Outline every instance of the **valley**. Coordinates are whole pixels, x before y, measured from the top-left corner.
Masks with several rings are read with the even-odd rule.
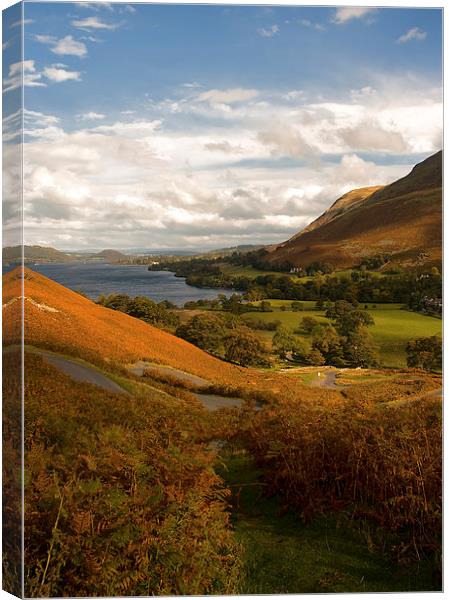
[[[441,415],[441,375],[397,365],[392,369],[356,369],[292,365],[288,359],[266,368],[245,367],[221,360],[163,329],[120,311],[102,306],[26,268],[24,275],[25,297],[26,467],[34,477],[25,489],[29,504],[41,508],[26,514],[29,557],[28,595],[64,595],[74,588],[94,590],[99,594],[196,593],[290,593],[431,590],[441,586],[438,566],[439,462],[438,437]],[[19,296],[20,269],[3,276],[4,362],[17,360]],[[278,319],[287,326],[307,316],[325,322],[324,312],[307,303],[294,312],[289,301],[271,300],[270,312],[242,313],[241,319]],[[401,306],[380,305],[370,311],[386,331],[395,312],[441,323],[439,319],[401,310]],[[15,370],[4,381],[13,398]],[[425,493],[414,483],[418,468],[425,483]],[[12,406],[6,405],[6,419],[13,419]],[[40,565],[51,548],[45,572]],[[417,462],[409,463],[410,451]],[[48,528],[39,527],[44,517]]]
[[[439,155],[414,168],[411,175],[387,187],[365,188],[346,194],[318,219],[283,245],[237,247],[191,256],[130,257],[109,249],[91,256],[65,255],[51,248],[30,247],[25,254],[33,268],[14,267],[14,249],[5,253],[10,263],[3,276],[3,361],[7,365],[5,427],[11,433],[6,451],[13,462],[20,460],[14,429],[17,409],[13,403],[20,376],[21,309],[23,304],[25,391],[25,465],[31,477],[25,488],[26,505],[38,508],[26,511],[27,596],[105,595],[365,592],[439,590],[441,585],[441,444],[442,402],[441,349],[442,317],[440,258],[419,236],[422,251],[384,252],[365,244],[364,255],[340,253],[356,246],[341,231],[357,232],[351,220],[368,211],[370,225],[378,226],[372,212],[392,198],[424,198],[427,188],[437,184]],[[14,480],[5,473],[6,498],[12,516],[19,502]],[[314,238],[325,232],[339,231],[342,246],[329,234],[333,263]],[[6,578],[12,579],[17,547],[6,546]],[[310,238],[317,253],[297,251]],[[4,525],[14,530],[13,515]]]

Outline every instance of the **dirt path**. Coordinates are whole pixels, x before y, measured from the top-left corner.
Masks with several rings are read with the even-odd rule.
[[[311,386],[320,387],[331,389],[341,389],[341,386],[337,385],[336,382],[337,373],[333,371],[326,371],[317,373],[317,378],[311,382]]]
[[[76,381],[93,384],[109,392],[130,395],[127,391],[105,375],[99,371],[92,367],[78,363],[69,359],[43,351],[33,351],[40,355],[47,362]]]
[[[200,386],[209,385],[210,382],[200,377],[180,370],[172,367],[159,365],[143,361],[139,361],[133,365],[128,370],[138,376],[142,376],[145,371],[152,372],[156,375],[159,374],[172,376],[180,381],[191,383]]]
[[[159,365],[143,361],[139,361],[130,367],[129,371],[141,377],[146,372],[152,373],[156,376],[159,374],[168,375],[176,379],[181,383],[186,382],[199,386],[205,386],[210,385],[209,381],[197,376],[172,367]],[[229,408],[242,407],[243,399],[235,397],[227,397],[215,394],[192,392],[201,403],[206,410],[213,411],[223,408]]]
[[[205,394],[195,393],[194,395],[198,398],[205,408],[209,411],[213,411],[217,410],[221,408],[240,408],[243,402],[242,398],[230,397],[226,397],[218,395],[212,394]]]

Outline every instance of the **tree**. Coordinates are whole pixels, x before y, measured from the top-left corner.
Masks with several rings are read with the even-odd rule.
[[[225,313],[221,315],[221,319],[223,323],[224,326],[228,329],[236,329],[242,326],[243,322],[241,317],[238,315],[231,312],[232,313]]]
[[[302,318],[300,328],[307,333],[311,333],[314,328],[318,325],[319,325],[319,321],[313,317],[307,316]]]
[[[367,311],[361,310],[353,310],[343,315],[335,321],[335,326],[338,332],[342,335],[348,335],[356,331],[362,327],[364,328],[374,324],[374,321],[372,317]]]
[[[219,353],[222,347],[224,339],[226,335],[226,329],[221,318],[212,314],[201,314],[193,316],[187,323],[179,325],[176,331],[176,335],[206,351],[212,353]]]
[[[315,348],[312,348],[312,349],[309,353],[306,358],[307,363],[311,364],[312,365],[320,366],[325,364],[325,359],[319,350]]]
[[[284,360],[288,357],[288,355],[292,356],[295,354],[299,356],[303,355],[304,350],[302,345],[291,329],[285,326],[281,325],[277,328],[272,340],[274,352],[279,355],[280,358]]]
[[[343,347],[343,356],[349,367],[357,367],[368,368],[377,366],[379,363],[377,348],[372,337],[366,328],[362,327],[358,327],[356,330],[352,331],[344,338]]]
[[[237,363],[243,366],[266,366],[270,363],[267,358],[267,350],[257,336],[248,329],[240,328],[242,329],[233,331],[224,339],[225,356],[226,360]]]
[[[260,304],[260,308],[261,312],[272,312],[273,310],[270,302],[265,300],[262,300]]]
[[[259,288],[252,288],[245,293],[245,298],[249,301],[256,301],[263,300],[266,296],[266,294],[263,289]]]
[[[115,293],[105,297],[99,297],[99,303],[106,307],[114,310],[118,310],[127,313],[128,309],[131,299],[128,295]]]
[[[138,296],[132,299],[131,299],[125,312],[131,316],[138,318],[150,324],[162,327],[176,327],[179,323],[179,317],[168,310],[163,302],[158,304],[144,296]]]
[[[223,309],[232,313],[237,314],[241,312],[242,305],[242,296],[238,294],[233,294],[228,298],[222,294],[219,296],[221,304]]]
[[[410,367],[416,367],[431,371],[437,370],[441,370],[442,366],[442,341],[440,337],[436,336],[432,336],[430,337],[424,337],[409,341],[406,347],[407,359],[407,365]]]
[[[371,315],[365,310],[360,310],[356,308],[346,300],[337,300],[335,304],[326,311],[326,317],[334,321],[334,325],[338,332],[343,336],[349,335],[361,327],[366,327],[374,324],[374,321]]]
[[[331,320],[337,320],[353,310],[352,305],[348,301],[344,300],[337,300],[333,306],[329,307],[326,311],[325,316]]]
[[[319,351],[325,360],[326,364],[341,364],[343,351],[342,350],[341,339],[334,327],[330,325],[325,326],[320,326],[315,328],[313,332],[312,349]]]
[[[305,310],[304,309],[304,304],[301,302],[297,301],[293,301],[291,304],[292,311],[296,312]]]

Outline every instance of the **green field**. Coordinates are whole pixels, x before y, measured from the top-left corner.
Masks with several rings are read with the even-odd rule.
[[[301,280],[293,274],[285,273],[281,273],[278,271],[274,271],[260,270],[250,266],[243,266],[233,265],[226,263],[221,263],[220,268],[224,274],[233,276],[238,277],[247,277],[253,279],[258,276],[271,275],[275,275],[279,276],[288,274],[293,280]],[[304,279],[309,279],[307,278],[301,278]]]
[[[273,275],[282,276],[287,275],[291,277],[291,279],[299,283],[304,283],[314,278],[314,276],[308,276],[298,277],[297,275],[285,272],[262,270],[249,266],[244,266],[234,265],[227,263],[220,263],[220,268],[224,274],[239,277],[247,277],[251,279],[261,275]],[[352,270],[350,269],[346,269],[344,270],[338,270],[333,272],[330,276],[344,277],[350,278]],[[385,277],[385,274],[378,271],[365,271],[374,277]]]
[[[370,329],[375,341],[379,346],[382,365],[386,367],[406,367],[406,354],[405,350],[407,342],[412,339],[434,335],[442,335],[442,320],[438,318],[419,314],[403,309],[401,304],[377,304],[375,310],[370,303],[368,311],[373,318],[375,323]],[[312,316],[322,323],[329,322],[324,315],[325,311],[314,310],[315,302],[303,302],[305,310],[297,312],[279,310],[282,305],[291,306],[291,301],[279,300],[269,300],[274,310],[268,313],[256,312],[244,313],[243,318],[255,318],[265,321],[279,321],[284,325],[294,329],[298,328],[303,317]],[[274,332],[266,331],[256,331],[265,342],[269,342]],[[310,341],[310,335],[301,334],[297,336],[306,341]]]

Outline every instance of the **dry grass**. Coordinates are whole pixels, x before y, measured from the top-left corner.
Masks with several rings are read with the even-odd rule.
[[[213,455],[203,442],[202,410],[154,390],[142,390],[137,397],[110,394],[92,385],[75,382],[33,354],[25,354],[25,367],[28,374],[25,389],[25,556],[26,596],[31,597],[92,596],[127,596],[224,594],[236,591],[239,564],[239,550],[233,536],[226,507],[228,492],[212,469]],[[7,379],[9,393],[17,389],[18,379]],[[14,358],[13,352],[5,356],[5,368],[9,369]]]
[[[319,406],[307,403],[298,406],[287,401],[264,409],[249,420],[234,424],[229,430],[231,439],[238,440],[248,448],[264,471],[270,492],[282,494],[286,507],[293,507],[307,521],[320,512],[346,509],[355,517],[362,517],[392,531],[395,537],[391,550],[398,560],[417,559],[431,555],[439,557],[441,549],[442,439],[441,399],[424,398],[413,403],[393,406],[386,411],[381,396],[370,400],[365,397],[342,399],[337,403]]]

